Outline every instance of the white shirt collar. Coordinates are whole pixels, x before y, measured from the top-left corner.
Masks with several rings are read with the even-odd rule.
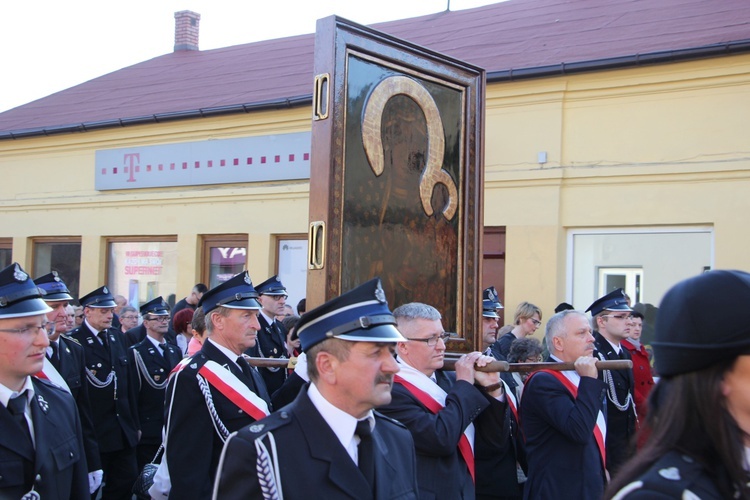
[[[329,426],[354,462],[358,463],[357,447],[359,440],[355,438],[354,434],[358,420],[351,415],[338,408],[329,402],[319,391],[314,382],[309,385],[307,393],[312,403]],[[371,430],[375,425],[374,416],[371,409],[366,417],[370,422]]]
[[[617,344],[612,343],[611,341],[602,335],[602,339],[603,337],[612,347],[617,355],[619,356],[622,348],[621,347],[619,343]]]
[[[156,348],[157,348],[159,354],[163,355],[163,352],[159,347],[160,344],[159,341],[147,334],[146,337],[154,346]]]
[[[561,372],[562,374],[578,388],[581,378],[577,371],[573,370],[566,370]],[[557,362],[564,362],[554,355],[550,354],[551,359]]]
[[[7,408],[10,399],[20,394],[25,390],[27,391],[26,395],[29,403],[30,403],[34,395],[34,388],[30,376],[27,376],[22,387],[20,391],[14,391],[0,383],[0,402]]]
[[[266,322],[270,325],[274,323],[275,319],[276,318],[269,317],[262,309],[258,312],[265,318]]]
[[[214,346],[228,358],[239,368],[239,365],[237,364],[237,360],[240,355],[235,353],[225,346],[221,345],[214,341],[210,338],[206,339]]]

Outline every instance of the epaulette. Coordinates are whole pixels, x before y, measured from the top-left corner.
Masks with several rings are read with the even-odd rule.
[[[703,467],[691,457],[677,452],[670,452],[652,465],[638,480],[626,485],[613,499],[641,498],[668,498],[699,499],[698,493],[705,491],[705,486],[711,486],[710,482]],[[700,483],[707,480],[706,485]]]
[[[61,337],[76,344],[81,345],[78,339],[75,338],[68,335],[70,332],[65,333],[67,334],[62,334]]]
[[[389,423],[404,429],[409,429],[403,423],[397,420],[378,412],[373,410],[373,415],[375,416],[376,420],[380,420],[386,422],[384,423]]]
[[[240,431],[243,435],[245,433],[250,434],[245,438],[252,440],[263,437],[265,435],[289,424],[292,422],[292,417],[290,413],[282,409],[281,411],[274,413],[259,421],[248,425]]]

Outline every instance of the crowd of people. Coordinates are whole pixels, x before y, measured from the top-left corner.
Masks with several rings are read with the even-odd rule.
[[[3,431],[0,435],[0,497],[7,498],[199,499],[350,498],[537,499],[750,498],[748,456],[750,441],[750,338],[745,319],[750,291],[750,273],[717,270],[676,284],[663,298],[656,325],[652,356],[661,379],[655,384],[650,354],[640,340],[643,318],[620,288],[595,300],[584,313],[563,302],[545,324],[544,345],[532,335],[542,326],[542,309],[529,302],[520,303],[509,326],[499,325],[501,304],[493,286],[483,292],[481,345],[457,357],[447,355],[442,313],[429,304],[412,302],[390,309],[379,278],[367,282],[311,310],[299,303],[296,312],[286,304],[287,290],[277,275],[255,286],[246,271],[210,289],[200,283],[173,308],[160,296],[134,309],[104,286],[78,298],[79,307],[62,279],[55,272],[33,279],[16,263],[0,271],[0,397]],[[498,360],[513,363],[511,372],[495,372]],[[296,364],[257,362],[294,357]]]

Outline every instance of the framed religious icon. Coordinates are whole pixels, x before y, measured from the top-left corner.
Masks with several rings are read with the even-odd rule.
[[[484,70],[360,25],[333,16],[318,21],[315,45],[315,74],[313,108],[307,301],[309,309],[374,277],[380,277],[391,309],[408,302],[422,302],[435,306],[443,314],[443,327],[457,334],[449,344],[450,351],[472,351],[478,344],[481,308],[482,187]]]

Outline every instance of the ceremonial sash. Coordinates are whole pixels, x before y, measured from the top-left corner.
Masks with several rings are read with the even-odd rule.
[[[186,357],[188,358],[183,358],[172,370],[169,375],[170,377],[183,369],[192,361],[192,357]]]
[[[593,430],[594,437],[600,452],[603,466],[606,470],[606,451],[605,447],[606,423],[604,416],[600,409],[597,415],[596,424]],[[577,398],[577,388],[561,371],[543,370],[538,371],[550,374],[560,381],[563,386],[571,393],[574,399]]]
[[[255,419],[259,420],[269,415],[268,407],[265,401],[256,395],[229,370],[213,361],[209,360],[198,370],[198,374],[202,376],[216,389],[233,403]]]
[[[428,394],[396,374],[393,381],[400,384],[404,387],[423,405],[434,414],[436,414],[445,407]],[[462,433],[458,443],[458,449],[466,464],[469,470],[472,481],[475,481],[475,468],[473,450],[470,442],[465,433]]]
[[[60,387],[69,393],[71,393],[70,389],[67,383],[47,357],[45,356],[42,370],[34,375],[38,378],[44,379],[49,381],[54,384]]]
[[[505,394],[510,408],[517,422],[518,422],[518,413],[517,409],[518,405],[515,395],[507,383],[501,379],[502,383],[503,383],[504,387]]]

